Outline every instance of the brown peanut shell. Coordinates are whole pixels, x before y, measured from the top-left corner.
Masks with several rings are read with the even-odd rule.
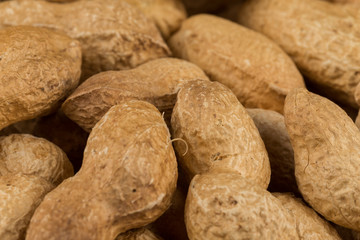
[[[141,101],[128,101],[122,104],[112,107],[95,126],[90,134],[84,153],[83,165],[78,173],[73,177],[66,180],[50,193],[45,198],[34,214],[28,230],[26,239],[46,240],[65,239],[92,240],[90,239],[102,240],[115,239],[119,234],[131,229],[144,226],[154,221],[169,207],[171,199],[176,187],[177,173],[177,165],[175,155],[171,144],[169,131],[159,111],[151,104]]]
[[[145,16],[140,10],[124,1],[104,0],[82,0],[64,4],[54,3],[43,1],[27,1],[15,0],[6,2],[0,3],[0,28],[17,25],[27,25],[40,26],[63,32],[80,42],[83,54],[82,75],[83,80],[97,73],[108,70],[130,69],[152,59],[168,56],[170,52],[162,38],[154,23]]]
[[[270,180],[270,166],[268,156],[264,144],[256,127],[251,118],[231,90],[218,82],[202,81],[196,81],[188,83],[179,91],[171,119],[172,135],[173,139],[180,138],[186,142],[186,144],[182,141],[175,141],[174,145],[178,155],[178,161],[188,175],[190,179],[197,174],[204,173],[216,168],[227,169],[240,173],[244,177],[255,182],[266,189]]]
[[[46,114],[54,110],[59,105],[59,101],[68,96],[77,86],[79,82],[81,61],[81,51],[79,42],[70,38],[63,34],[57,33],[46,29],[27,26],[19,26],[4,29],[0,29],[0,107],[0,129],[19,121],[30,119]]]
[[[204,70],[211,80],[217,81],[225,85],[231,89],[245,107],[254,108],[262,108],[274,110],[282,113],[284,101],[287,93],[293,88],[304,87],[303,78],[292,61],[279,46],[266,37],[240,25],[218,17],[209,15],[202,14],[191,17],[184,21],[179,31],[170,38],[168,43],[175,56],[192,62]]]
[[[322,94],[337,101],[356,107],[354,96],[355,87],[360,81],[360,26],[358,23],[358,10],[352,6],[340,5],[318,0],[253,0],[244,2],[238,13],[238,22],[243,25],[262,33],[270,38],[278,44],[286,51],[296,64],[300,70],[310,81],[320,89]]]
[[[285,121],[286,125],[294,151],[295,167],[295,174],[298,186],[301,193],[304,198],[314,209],[328,220],[342,226],[356,230],[360,230],[360,203],[358,200],[360,197],[360,134],[359,130],[347,114],[339,107],[327,99],[318,95],[311,93],[304,89],[296,89],[287,96],[285,104]]]
[[[281,202],[261,187],[237,173],[231,172],[211,172],[199,175],[196,175],[191,182],[185,206],[185,220],[188,234],[190,239],[196,240],[219,239],[252,239],[256,240],[271,239],[299,239],[296,228],[294,216],[281,203]]]
[[[55,186],[61,183],[66,178],[73,176],[74,172],[72,165],[63,151],[59,147],[45,139],[32,136],[28,134],[13,134],[4,137],[0,137],[0,176],[5,175],[10,175],[20,173],[27,175],[35,175],[44,179],[55,185]]]
[[[175,104],[177,92],[187,82],[195,80],[208,80],[208,78],[200,68],[193,64],[180,59],[170,58],[162,58],[151,61],[131,70],[104,72],[93,76],[80,85],[66,100],[62,106],[63,112],[72,120],[88,132],[90,132],[92,128],[111,107],[125,100],[136,99],[147,101],[155,105],[161,112],[165,112],[165,119],[169,122],[172,110]]]
[[[305,205],[301,199],[295,197],[289,193],[272,193],[278,199],[279,199],[285,208],[292,212],[295,218],[298,232],[300,239],[307,240],[341,240],[341,239],[336,230],[331,224],[322,218],[312,209]]]
[[[33,213],[47,192],[48,193],[54,186],[50,182],[40,177],[33,175],[27,175],[20,173],[9,175],[0,175],[0,239],[5,240],[21,240],[25,238],[26,229],[29,223]]]

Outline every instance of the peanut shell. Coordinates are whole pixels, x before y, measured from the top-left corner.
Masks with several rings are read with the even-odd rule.
[[[46,114],[54,110],[59,105],[59,101],[63,99],[73,91],[79,83],[81,60],[81,51],[79,42],[70,38],[65,35],[41,28],[26,26],[19,26],[0,29],[0,107],[0,129],[19,121],[30,119]]]
[[[30,221],[32,215],[36,208],[40,203],[46,193],[50,191],[54,187],[51,183],[40,177],[33,175],[25,175],[21,173],[10,175],[0,175],[0,239],[5,240],[21,240],[25,238],[26,229]]]
[[[209,239],[251,239],[255,240],[272,239],[300,239],[297,234],[296,225],[294,217],[281,203],[281,202],[265,190],[237,173],[229,172],[211,172],[206,174],[196,175],[192,180],[190,185],[185,207],[185,220],[188,234],[190,239],[194,240]]]
[[[253,0],[244,2],[238,13],[238,22],[241,24],[264,34],[280,45],[289,55],[294,61],[302,73],[315,85],[321,90],[321,93],[334,100],[356,107],[354,96],[355,87],[360,81],[360,27],[358,23],[358,10],[350,6],[340,5],[318,0]]]
[[[93,239],[100,240],[115,239],[119,234],[131,229],[142,227],[156,220],[169,206],[176,187],[177,173],[177,163],[171,144],[169,131],[159,111],[151,104],[141,101],[128,101],[122,104],[112,107],[95,126],[90,134],[84,153],[83,165],[77,174],[73,177],[68,179],[47,195],[34,214],[31,220],[26,239],[46,240],[65,239],[89,240]]]
[[[354,123],[342,109],[327,99],[318,95],[309,92],[304,89],[296,89],[287,96],[285,104],[285,121],[286,125],[294,151],[295,165],[295,174],[298,186],[301,193],[304,198],[314,209],[328,220],[342,226],[360,231],[360,203],[358,200],[360,197],[360,134],[359,130]]]
[[[267,153],[264,144],[256,127],[251,118],[231,90],[218,82],[202,81],[188,82],[179,92],[171,118],[172,134],[173,139],[182,138],[186,143],[179,141],[175,141],[174,145],[178,155],[178,161],[188,175],[190,179],[197,174],[204,173],[216,168],[227,169],[240,173],[244,177],[255,182],[266,189],[269,183],[270,177],[270,166]]]
[[[10,175],[20,173],[27,175],[35,175],[44,179],[55,185],[59,184],[66,178],[73,176],[74,172],[73,168],[65,153],[56,145],[42,138],[38,138],[28,134],[14,134],[0,138],[0,176],[5,175]]]
[[[294,170],[294,155],[289,136],[286,129],[284,116],[274,111],[262,109],[247,109],[248,112],[255,124],[265,145],[269,157],[271,169],[271,177],[268,190],[272,192],[276,191],[283,192],[291,192],[299,194],[298,188],[296,182]]]
[[[0,3],[0,28],[16,25],[29,25],[45,27],[66,33],[66,34],[71,37],[80,41],[83,55],[82,74],[83,80],[97,73],[108,70],[130,69],[152,59],[168,56],[170,52],[152,21],[145,17],[143,13],[135,7],[124,1],[104,0],[82,0],[64,4],[54,3],[43,1],[27,1],[15,0],[6,2]]]
[[[330,223],[323,219],[312,209],[308,207],[303,203],[301,199],[295,197],[291,194],[287,193],[272,193],[276,198],[280,200],[284,207],[291,211],[295,217],[298,232],[300,239],[307,240],[341,240],[341,239],[336,230],[332,227]]]
[[[179,31],[170,38],[168,43],[175,56],[192,62],[204,70],[211,80],[217,81],[225,85],[231,89],[245,107],[254,108],[263,108],[283,112],[283,106],[286,95],[292,88],[304,87],[304,83],[301,75],[290,58],[286,55],[280,47],[266,37],[260,34],[224,19],[214,16],[202,14],[191,17],[184,21]]]
[[[136,99],[147,101],[155,105],[161,112],[165,112],[165,119],[169,122],[172,110],[175,104],[177,92],[185,83],[195,80],[208,80],[208,78],[200,68],[193,64],[185,61],[173,58],[162,58],[151,61],[131,70],[105,72],[95,75],[87,80],[74,91],[63,104],[62,109],[67,116],[88,132],[90,132],[92,128],[111,107],[125,100]]]

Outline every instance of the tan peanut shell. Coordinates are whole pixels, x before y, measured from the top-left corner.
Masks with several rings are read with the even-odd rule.
[[[79,42],[59,33],[54,32],[46,29],[27,26],[19,26],[0,29],[0,121],[0,129],[16,122],[33,118],[48,113],[58,106],[58,102],[69,94],[78,84],[81,71],[81,51]]]
[[[332,227],[330,223],[323,219],[312,209],[308,207],[303,203],[301,199],[295,197],[291,194],[287,193],[272,193],[278,199],[279,199],[285,208],[292,212],[295,218],[297,226],[297,229],[300,239],[307,240],[341,240],[341,239],[336,230]]]
[[[127,231],[127,232],[122,234],[118,236],[115,240],[161,240],[161,238],[155,235],[153,232],[146,228],[139,228],[141,229],[136,229]]]
[[[272,192],[276,191],[283,192],[292,192],[297,194],[299,193],[294,172],[294,154],[288,133],[286,129],[284,116],[274,111],[262,109],[246,109],[256,126],[265,145],[269,157],[271,169],[271,177],[268,190]]]
[[[327,96],[332,99],[356,107],[354,96],[355,87],[360,81],[360,37],[359,33],[360,29],[357,18],[357,12],[346,6],[337,5],[325,1],[315,0],[254,0],[250,1],[245,1],[238,13],[238,19],[239,23],[251,28],[264,34],[280,45],[289,55],[294,61],[303,74]]]
[[[169,41],[169,45],[175,56],[182,58],[194,63],[204,70],[211,80],[217,81],[225,85],[231,89],[245,107],[271,109],[279,112],[283,112],[283,106],[286,95],[291,88],[304,87],[304,83],[302,77],[289,57],[274,43],[266,37],[260,34],[229,21],[215,16],[207,15],[202,14],[191,17],[184,21],[179,31],[172,36]]]
[[[74,172],[73,168],[65,153],[57,146],[45,139],[26,134],[12,134],[12,135],[0,137],[0,176],[5,175],[11,175],[16,173],[20,173],[28,175],[36,175],[55,185],[59,184],[65,179],[72,176]]]
[[[237,173],[231,172],[211,172],[195,176],[192,180],[190,185],[185,207],[185,220],[188,234],[190,239],[194,240],[221,239],[251,239],[255,240],[272,239],[299,239],[296,229],[296,223],[293,215],[286,208],[282,206],[281,202],[261,187],[253,182]]]
[[[80,169],[83,157],[83,153],[88,135],[88,133],[86,132],[75,123],[65,116],[60,108],[57,112],[49,115],[29,120],[18,122],[7,127],[0,131],[0,135],[4,135],[4,136],[16,133],[23,133],[30,134],[34,136],[44,138],[53,143],[59,147],[64,151],[74,167],[74,171],[76,172]]]
[[[89,240],[93,239],[102,240],[115,239],[119,234],[131,229],[144,226],[154,221],[169,207],[172,195],[176,188],[177,172],[177,165],[175,155],[171,144],[169,131],[159,111],[151,104],[141,101],[128,101],[122,104],[112,107],[95,126],[91,132],[84,153],[83,165],[75,176],[66,180],[50,193],[45,198],[34,214],[27,232],[27,240],[34,239],[38,240],[83,239]]]
[[[244,177],[258,184],[262,187],[266,189],[270,180],[270,166],[268,156],[264,144],[256,127],[251,118],[231,90],[218,82],[202,81],[196,81],[185,84],[178,94],[176,104],[173,111],[171,120],[172,136],[174,139],[179,138],[183,139],[187,144],[187,148],[183,141],[173,142],[178,155],[178,161],[190,178],[197,174],[204,173],[216,168],[229,169],[239,173]]]
[[[294,151],[295,163],[295,174],[300,192],[304,198],[314,209],[328,220],[342,226],[356,230],[360,230],[360,203],[358,200],[360,197],[360,132],[353,122],[341,108],[327,99],[318,95],[309,92],[304,89],[296,89],[287,96],[285,104],[285,119],[286,125]]]
[[[51,190],[54,186],[48,181],[40,177],[33,175],[27,175],[20,173],[10,175],[0,175],[0,239],[5,240],[21,240],[25,238],[26,229],[30,221],[32,215],[36,208],[40,203],[45,194]]]
[[[123,0],[130,4],[135,6],[143,12],[148,18],[153,20],[160,31],[162,35],[165,39],[169,38],[172,33],[178,30],[183,20],[185,20],[187,15],[184,7],[181,0]]]
[[[73,175],[73,169],[64,152],[59,148],[50,142],[44,139],[38,138],[25,134],[14,134],[9,136],[0,138],[0,235],[0,239],[5,240],[20,240],[25,238],[25,232],[31,217],[36,208],[40,203],[43,197],[57,185],[67,178]]]
[[[124,1],[104,0],[82,0],[64,4],[52,3],[44,1],[26,1],[17,0],[0,3],[0,27],[19,25],[27,25],[40,26],[64,32],[71,37],[80,41],[83,55],[82,78],[85,79],[96,73],[108,70],[129,69],[141,64],[152,59],[168,56],[170,52],[161,37],[153,22],[148,19],[137,9]]]
[[[166,39],[174,32],[180,27],[181,23],[186,17],[186,11],[181,1],[179,0],[122,0],[136,7],[144,13],[148,18],[153,20],[159,30],[164,38]],[[53,2],[71,2],[76,0],[47,0]],[[118,0],[116,1],[122,1]]]
[[[130,70],[118,71],[110,71],[97,74],[88,79],[73,92],[63,104],[62,109],[66,115],[84,129],[89,132],[92,128],[108,110],[112,106],[117,104],[125,100],[134,99],[145,100],[155,105],[161,112],[165,112],[165,119],[169,121],[173,107],[175,103],[177,93],[182,86],[187,82],[195,80],[208,80],[208,78],[200,68],[193,64],[180,59],[170,58],[161,58],[149,62]]]

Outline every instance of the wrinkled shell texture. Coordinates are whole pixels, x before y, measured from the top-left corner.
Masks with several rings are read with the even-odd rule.
[[[186,11],[181,1],[179,0],[123,0],[135,6],[143,12],[146,16],[154,21],[157,27],[160,31],[163,37],[166,39],[174,32],[179,29],[180,25],[181,25],[182,21],[186,19]]]
[[[251,118],[231,90],[217,82],[197,81],[186,84],[179,92],[173,112],[171,122],[173,138],[181,138],[187,142],[188,148],[187,153],[185,143],[181,141],[174,142],[175,148],[178,154],[178,160],[190,178],[197,174],[206,172],[214,168],[223,168],[238,172],[244,177],[248,178],[266,189],[270,180],[270,166],[268,156],[264,144],[254,123]]]
[[[123,234],[119,235],[116,239],[117,240],[159,240],[161,239],[152,232],[149,230],[145,228],[140,228],[142,229],[131,230]]]
[[[65,153],[58,147],[54,144],[42,138],[38,138],[27,134],[14,134],[4,137],[0,137],[0,176],[5,175],[11,175],[17,173],[22,173],[28,175],[35,175],[48,181],[55,185],[60,184],[65,179],[72,176],[74,173],[73,168]]]
[[[89,137],[84,153],[83,165],[79,172],[73,177],[66,180],[48,195],[37,209],[31,221],[27,234],[27,239],[46,240],[74,239],[101,240],[114,239],[117,235],[130,229],[144,226],[155,220],[169,207],[172,195],[176,188],[177,172],[177,164],[168,129],[158,110],[150,104],[142,101],[130,101],[123,104],[112,107],[93,129]]]
[[[248,239],[299,239],[297,233],[295,220],[293,216],[287,209],[282,206],[281,202],[264,189],[242,177],[236,173],[215,173],[213,172],[202,175],[198,175],[194,177],[190,185],[185,208],[185,220],[188,234],[190,239],[195,240],[206,239],[229,239],[233,240]]]
[[[40,177],[32,175],[24,175],[19,173],[12,175],[0,175],[0,239],[5,240],[15,240],[24,239],[26,229],[30,221],[32,215],[36,208],[40,203],[45,194],[53,188],[52,184]]]
[[[247,107],[271,109],[279,112],[283,112],[283,106],[286,95],[291,88],[304,87],[304,83],[302,77],[291,60],[277,45],[267,38],[251,30],[245,28],[240,25],[218,17],[207,15],[198,15],[189,18],[184,21],[179,31],[170,38],[169,45],[175,56],[188,60],[201,67],[210,78],[227,86],[233,91],[243,105]]]
[[[79,42],[68,37],[62,34],[45,29],[26,26],[20,26],[0,30],[0,107],[0,129],[1,129],[15,122],[33,118],[49,112],[58,105],[58,101],[66,97],[78,84],[81,71],[81,51]],[[0,10],[1,14],[0,19],[3,15],[3,10]]]
[[[295,174],[300,192],[306,201],[319,213],[329,220],[339,225],[356,230],[360,230],[360,177],[359,173],[360,167],[360,132],[353,122],[341,108],[327,99],[302,89],[296,89],[288,95],[285,105],[285,119],[286,125],[294,151],[295,163]]]
[[[341,239],[337,232],[330,224],[330,223],[323,219],[312,209],[308,207],[303,203],[301,199],[296,198],[290,194],[286,193],[274,193],[273,195],[280,200],[284,207],[293,213],[296,221],[297,229],[300,239],[309,240],[341,240]]]
[[[261,137],[265,145],[269,157],[271,169],[271,178],[268,190],[272,192],[274,191],[285,192],[291,192],[298,193],[298,189],[294,173],[294,155],[289,136],[286,129],[284,116],[274,111],[261,109],[247,109],[247,111],[251,117],[259,131]]]
[[[42,1],[15,1],[17,0],[0,3],[0,27],[16,25],[26,25],[41,26],[64,32],[71,37],[80,41],[83,55],[83,59],[82,78],[85,79],[90,76],[99,72],[107,70],[127,69],[132,68],[149,60],[161,57],[169,56],[170,52],[161,37],[153,22],[148,19],[137,9],[124,1],[102,0],[85,0],[64,4],[53,3]]]
[[[354,91],[356,86],[360,81],[360,30],[357,17],[357,10],[350,7],[332,4],[325,1],[313,0],[254,0],[250,1],[246,1],[238,14],[240,23],[264,34],[279,44],[292,58],[302,72],[315,84],[321,87],[326,95],[338,101],[356,106],[354,98]]]
[[[83,157],[83,153],[86,143],[87,138],[89,134],[86,132],[75,123],[65,116],[63,112],[60,110],[55,113],[46,116],[24,121],[18,122],[11,125],[7,127],[0,131],[0,136],[5,136],[16,133],[23,133],[30,134],[34,136],[44,138],[58,146],[64,151],[74,167],[74,171],[76,172],[80,169]]]
[[[131,70],[115,71],[111,71],[100,73],[91,77],[78,87],[74,92],[63,104],[62,109],[66,115],[80,126],[87,131],[91,131],[92,128],[111,107],[125,100],[134,99],[145,100],[155,105],[161,112],[165,112],[165,119],[170,119],[172,109],[175,104],[177,92],[185,83],[195,80],[208,80],[208,78],[200,68],[193,64],[180,59],[170,58],[162,58],[151,61]]]
[[[38,119],[32,131],[33,135],[44,138],[52,142],[61,148],[66,154],[70,161],[71,161],[75,171],[77,172],[81,166],[83,156],[83,152],[85,147],[88,134],[75,123],[69,119],[59,110],[57,113],[47,116]]]

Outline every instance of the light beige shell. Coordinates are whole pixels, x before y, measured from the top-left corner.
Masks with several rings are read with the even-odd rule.
[[[267,38],[260,34],[229,21],[215,16],[207,15],[196,15],[184,21],[179,31],[170,38],[169,45],[175,56],[188,60],[194,63],[204,70],[212,80],[218,81],[231,89],[245,107],[262,108],[283,112],[283,106],[286,95],[291,88],[304,87],[304,83],[302,77],[289,57],[277,45]]]
[[[309,92],[304,89],[296,89],[290,93],[286,99],[285,106],[285,119],[286,125],[294,151],[295,159],[295,174],[300,192],[304,198],[312,207],[315,210],[329,220],[342,226],[356,230],[360,230],[360,177],[359,173],[360,169],[360,132],[353,122],[341,108],[327,99],[318,95]]]
[[[170,120],[172,109],[175,104],[177,92],[187,82],[195,80],[209,80],[200,68],[193,64],[185,61],[173,58],[162,58],[151,61],[131,70],[105,72],[95,75],[87,80],[74,91],[63,104],[62,109],[66,115],[84,129],[90,132],[92,128],[108,110],[112,106],[117,104],[125,100],[134,99],[145,100],[155,105],[161,112],[165,112],[165,119]]]
[[[182,1],[178,0],[124,0],[127,2],[135,6],[141,10],[148,18],[153,20],[163,36],[166,40],[174,31],[178,30],[183,20],[185,20],[187,15],[184,7]]]
[[[68,37],[62,34],[45,29],[26,26],[5,28],[0,30],[0,122],[0,129],[1,129],[15,122],[33,118],[51,111],[58,106],[58,102],[72,92],[79,83],[81,60],[81,51],[79,42]]]
[[[0,239],[5,240],[20,240],[25,238],[26,229],[30,221],[32,215],[36,208],[40,203],[45,194],[50,191],[53,187],[51,183],[40,177],[33,175],[26,175],[19,173],[11,175],[0,175]]]
[[[233,171],[241,173],[242,176],[258,184],[262,187],[266,189],[270,180],[270,166],[268,156],[264,144],[254,123],[244,108],[233,93],[226,87],[218,82],[200,81],[196,81],[185,84],[179,92],[172,116],[171,122],[173,138],[180,138],[187,142],[188,152],[185,143],[181,141],[174,142],[175,148],[178,154],[178,160],[180,164],[191,178],[196,174],[203,173],[215,168],[231,169]]]
[[[157,236],[147,228],[139,228],[141,229],[130,230],[125,233],[121,234],[122,235],[117,236],[116,240],[161,240],[161,238]]]
[[[291,192],[299,194],[294,172],[294,154],[288,133],[287,132],[283,115],[280,114],[274,111],[261,109],[246,109],[256,126],[265,145],[269,157],[271,169],[271,177],[268,190],[272,192],[276,191],[283,192]]]
[[[159,111],[151,104],[141,101],[130,101],[112,107],[95,126],[90,134],[84,154],[83,166],[76,175],[60,184],[57,188],[47,195],[34,214],[28,230],[26,239],[47,240],[73,239],[82,240],[103,240],[114,239],[119,234],[131,229],[144,226],[155,220],[169,207],[171,199],[176,187],[177,173],[177,165],[175,155],[170,140],[170,135],[166,125]]]
[[[291,194],[287,193],[272,193],[278,199],[279,199],[285,208],[292,212],[295,218],[297,226],[297,229],[300,239],[307,240],[341,240],[341,239],[336,230],[332,227],[330,223],[323,219],[312,209],[308,207],[303,203],[301,199],[295,197]]]
[[[15,1],[2,2],[0,5],[0,27],[16,25],[26,25],[41,26],[64,32],[71,37],[79,40],[81,43],[83,58],[82,78],[85,79],[96,73],[107,70],[129,69],[152,59],[168,56],[170,52],[161,37],[153,22],[148,19],[137,9],[124,1],[104,0],[83,0],[65,4],[53,3],[42,1]]]
[[[186,202],[185,211],[185,220],[188,234],[190,239],[194,240],[223,239],[235,240],[248,239],[256,240],[273,239],[299,239],[297,233],[295,220],[292,214],[287,209],[282,206],[281,202],[265,190],[237,173],[229,172],[220,173],[214,172],[204,174],[195,176],[191,182]]]
[[[356,107],[354,97],[355,86],[360,82],[360,26],[358,23],[357,12],[350,7],[332,4],[325,1],[313,0],[254,0],[245,2],[238,14],[238,21],[242,24],[266,35],[280,45],[292,58],[299,68],[309,79],[313,84],[317,85],[320,90],[330,98]]]
[[[44,179],[55,185],[59,184],[66,178],[73,176],[74,172],[73,168],[65,153],[57,146],[43,138],[39,138],[26,134],[13,134],[5,137],[0,137],[0,176],[5,175],[10,175],[18,173],[22,173],[26,175],[35,175]]]
[[[14,134],[9,136],[0,138],[0,235],[0,239],[5,240],[16,240],[25,238],[25,232],[35,208],[39,205],[43,197],[51,190],[65,179],[73,175],[73,167],[62,150],[52,143],[44,139],[38,138],[25,134]]]

